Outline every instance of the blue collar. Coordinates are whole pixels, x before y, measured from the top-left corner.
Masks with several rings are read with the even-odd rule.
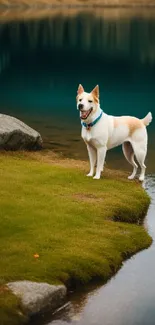
[[[103,112],[102,110],[100,114],[93,122],[92,122],[88,124],[84,122],[81,123],[82,125],[83,126],[89,130],[92,126],[93,126],[101,119]]]

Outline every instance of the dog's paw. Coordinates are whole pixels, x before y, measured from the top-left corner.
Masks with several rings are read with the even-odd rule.
[[[139,181],[142,182],[144,181],[144,175],[143,175],[139,177]]]
[[[88,177],[92,177],[93,176],[93,172],[92,174],[91,172],[86,175]]]
[[[130,180],[132,180],[136,177],[132,175],[128,176],[129,181]]]
[[[92,178],[95,179],[100,179],[100,176],[98,175],[96,175]]]

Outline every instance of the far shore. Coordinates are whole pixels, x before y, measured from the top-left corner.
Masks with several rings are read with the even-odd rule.
[[[25,0],[17,1],[4,0],[0,0],[0,22],[4,22],[16,20],[16,21],[34,19],[38,19],[60,15],[65,17],[66,16],[74,17],[82,12],[86,12],[105,19],[112,20],[116,20],[122,18],[126,19],[137,16],[145,18],[149,18],[154,17],[155,11],[155,1],[145,1],[139,0],[133,1],[126,1],[122,0],[118,1],[113,0],[107,1],[106,0],[100,1],[77,1],[75,0],[63,1],[53,0],[55,1],[41,0],[31,1]]]
[[[22,6],[20,5],[32,7],[33,6],[37,6],[66,7],[88,7],[93,6],[94,8],[101,7],[111,7],[109,6],[116,7],[139,7],[143,6],[145,7],[152,6],[150,7],[155,6],[155,1],[147,0],[148,1],[140,0],[127,0],[129,1],[121,0],[32,0],[34,1],[26,0],[0,0],[0,5],[13,7],[18,6]]]

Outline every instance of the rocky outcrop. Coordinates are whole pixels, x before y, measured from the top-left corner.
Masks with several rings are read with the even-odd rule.
[[[31,128],[21,121],[13,117],[7,115],[1,114],[0,115],[0,149],[9,150],[21,150],[25,149],[30,150],[36,150],[41,149],[42,145],[42,140],[41,136],[38,132]]]
[[[28,281],[19,281],[15,282],[12,282],[7,284],[8,287],[13,293],[15,295],[21,299],[22,306],[25,313],[29,317],[49,309],[50,307],[50,311],[54,311],[64,303],[67,291],[66,287],[63,285],[52,285],[45,283],[40,283]]]

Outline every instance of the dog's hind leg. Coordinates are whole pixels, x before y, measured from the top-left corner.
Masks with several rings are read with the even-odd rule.
[[[134,159],[134,151],[132,146],[130,142],[124,142],[122,146],[123,152],[125,157],[129,163],[133,166],[133,170],[132,174],[127,178],[129,179],[134,179],[136,175],[138,166],[137,165]]]
[[[96,149],[91,146],[88,144],[87,143],[87,147],[90,163],[90,172],[86,175],[89,176],[93,176],[94,174],[94,170],[97,159],[97,153]]]
[[[139,164],[141,168],[141,172],[139,178],[140,181],[143,181],[145,177],[145,172],[146,168],[145,164],[145,160],[147,152],[147,148],[148,138],[146,128],[142,128],[138,130],[132,135],[132,141],[131,141],[135,156],[136,156],[137,161]]]
[[[145,176],[145,172],[146,168],[145,163],[144,164],[145,160],[147,151],[147,149],[143,143],[141,145],[135,146],[134,147],[134,152],[137,160],[141,168],[141,172],[139,178],[140,181],[144,181]]]

